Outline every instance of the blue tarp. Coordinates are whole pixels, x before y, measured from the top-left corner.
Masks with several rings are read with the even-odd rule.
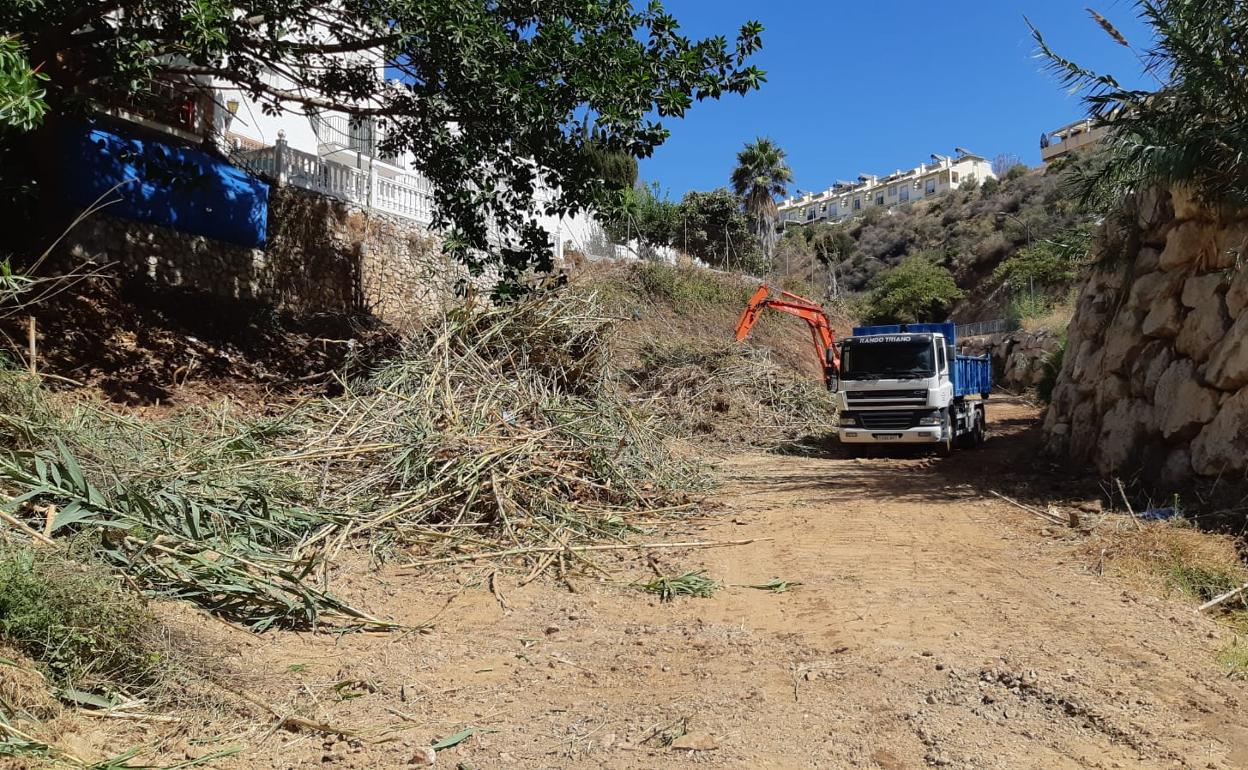
[[[166,140],[129,127],[97,121],[69,127],[65,133],[63,163],[65,186],[71,204],[84,209],[103,196],[105,201],[113,201],[102,210],[110,216],[122,217],[250,247],[263,247],[267,236],[268,184],[221,159],[171,137]]]

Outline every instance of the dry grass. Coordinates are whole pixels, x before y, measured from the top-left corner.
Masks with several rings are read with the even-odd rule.
[[[1164,595],[1182,595],[1203,602],[1219,594],[1248,582],[1248,570],[1240,560],[1231,537],[1204,532],[1184,522],[1155,522],[1136,527],[1131,519],[1112,517],[1106,519],[1081,546],[1082,552],[1099,571],[1115,575]],[[1237,605],[1228,602],[1226,610],[1235,610]]]
[[[620,318],[618,341],[613,350],[618,366],[627,372],[635,397],[646,402],[672,432],[705,444],[772,446],[826,430],[834,418],[832,400],[822,386],[821,370],[806,326],[798,319],[777,313],[763,314],[745,342],[733,341],[734,327],[755,285],[736,276],[698,268],[642,263],[624,266],[592,266],[574,282],[575,289],[595,297],[606,312]],[[848,320],[833,317],[833,324],[843,329],[850,325]]]
[[[1044,331],[1054,334],[1062,334],[1067,328],[1074,313],[1075,296],[1071,295],[1060,301],[1037,310],[1034,315],[1025,315],[1019,320],[1023,330],[1030,333]]]
[[[6,645],[0,647],[0,713],[18,718],[41,721],[48,721],[58,716],[61,710],[60,704],[51,696],[47,680],[37,669],[35,664],[18,651]]]
[[[653,342],[643,348],[641,365],[631,372],[639,394],[672,426],[685,436],[718,443],[769,446],[828,431],[835,421],[835,402],[820,382],[808,378],[780,364],[765,351],[726,343],[711,346]]]
[[[344,396],[304,403],[276,417],[249,418],[229,409],[185,411],[154,422],[125,417],[88,402],[51,400],[21,372],[0,371],[0,438],[23,451],[0,451],[0,507],[59,542],[78,537],[97,558],[148,593],[175,596],[260,631],[273,626],[312,628],[320,624],[389,626],[327,591],[329,568],[344,548],[366,546],[381,558],[397,556],[419,563],[507,551],[534,573],[595,568],[577,546],[602,539],[625,542],[648,515],[690,509],[687,493],[705,483],[699,467],[666,451],[666,432],[621,386],[609,343],[613,323],[589,297],[551,291],[496,309],[463,308],[448,313],[413,338],[402,354],[364,380],[346,382]]]

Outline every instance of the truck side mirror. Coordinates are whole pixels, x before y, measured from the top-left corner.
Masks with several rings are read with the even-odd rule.
[[[839,375],[835,369],[829,368],[826,372],[826,377],[827,387],[830,392],[835,392],[839,391]]]

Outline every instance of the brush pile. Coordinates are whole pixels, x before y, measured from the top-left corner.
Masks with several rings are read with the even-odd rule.
[[[549,292],[494,310],[457,310],[413,340],[404,352],[363,382],[345,383],[345,396],[297,404],[274,418],[244,418],[228,408],[185,410],[158,422],[136,420],[81,400],[54,400],[20,372],[0,371],[0,442],[15,449],[0,451],[0,516],[30,540],[54,547],[72,541],[149,593],[180,598],[257,629],[335,624],[382,626],[386,624],[327,591],[328,567],[343,548],[366,544],[379,556],[403,554],[419,562],[509,549],[531,562],[530,574],[591,564],[573,547],[601,539],[624,540],[647,515],[692,508],[685,493],[701,484],[700,470],[669,455],[656,425],[629,405],[612,375],[605,338],[610,323],[585,299]]]
[[[641,365],[631,373],[639,391],[649,397],[651,406],[688,436],[710,439],[728,444],[772,445],[826,432],[835,422],[835,402],[821,385],[774,361],[766,351],[730,344],[693,344],[676,342],[664,344],[649,343],[641,349]]]
[[[313,421],[323,426],[303,450],[310,458],[325,458],[338,487],[332,495],[335,507],[364,511],[343,528],[343,537],[368,531],[375,543],[424,544],[424,552],[449,550],[459,553],[481,547],[563,545],[601,538],[619,538],[630,530],[629,518],[638,512],[688,507],[682,492],[702,483],[697,469],[666,452],[657,424],[636,411],[619,389],[612,373],[605,337],[609,324],[592,303],[574,296],[546,294],[506,308],[457,312],[410,343],[409,351],[351,390],[349,398],[325,402]]]

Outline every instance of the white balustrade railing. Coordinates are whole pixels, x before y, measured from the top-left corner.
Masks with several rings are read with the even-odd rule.
[[[370,169],[358,169],[290,148],[282,138],[276,146],[255,150],[237,150],[234,159],[245,167],[283,183],[290,184],[408,219],[428,226],[433,220],[433,192],[431,183],[420,175],[406,174],[388,178]]]

